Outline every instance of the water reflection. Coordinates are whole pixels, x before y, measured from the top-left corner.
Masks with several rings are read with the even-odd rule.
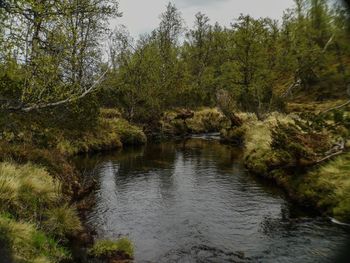
[[[100,185],[99,190],[96,194],[96,206],[89,216],[89,223],[95,227],[100,238],[115,238],[121,235],[128,235],[136,245],[136,262],[329,262],[345,241],[349,233],[348,228],[335,225],[327,220],[289,204],[279,190],[247,174],[241,164],[241,154],[239,150],[223,145],[218,142],[199,139],[191,139],[185,141],[152,145],[139,149],[131,149],[113,154],[84,159],[79,165],[89,170],[98,178]]]

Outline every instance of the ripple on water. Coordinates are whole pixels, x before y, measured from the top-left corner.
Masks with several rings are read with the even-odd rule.
[[[96,205],[88,218],[90,224],[96,228],[99,238],[115,238],[126,234],[135,244],[136,262],[332,262],[332,258],[345,242],[349,235],[348,227],[334,224],[328,219],[317,217],[289,204],[281,193],[273,187],[264,184],[247,174],[240,164],[240,154],[237,150],[221,145],[215,140],[192,139],[185,142],[150,145],[141,150],[133,150],[108,156],[100,157],[99,164],[93,171],[98,177],[100,187],[96,194]]]

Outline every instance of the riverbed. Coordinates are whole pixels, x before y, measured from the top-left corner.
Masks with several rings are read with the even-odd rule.
[[[121,236],[128,236],[135,246],[135,262],[142,262],[334,262],[334,258],[341,250],[350,235],[349,226],[338,225],[312,211],[292,204],[281,190],[271,183],[262,181],[247,172],[242,163],[242,154],[240,149],[225,145],[211,137],[199,137],[185,140],[148,145],[142,148],[132,148],[107,154],[81,158],[78,163],[86,176],[94,177],[98,182],[98,189],[95,194],[96,204],[87,217],[88,223],[96,230],[97,238],[115,239]]]

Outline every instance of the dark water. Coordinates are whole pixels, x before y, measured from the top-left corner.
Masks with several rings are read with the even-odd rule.
[[[176,143],[167,143],[156,145],[149,145],[142,149],[131,149],[106,156],[83,159],[78,163],[90,174],[94,174],[101,185],[96,194],[97,204],[87,218],[89,223],[96,228],[99,238],[117,238],[121,235],[128,236],[135,244],[136,262],[335,262],[334,257],[341,249],[349,235],[349,228],[331,223],[328,219],[314,215],[290,204],[277,188],[260,181],[246,172],[241,163],[240,151],[213,141],[198,138]]]

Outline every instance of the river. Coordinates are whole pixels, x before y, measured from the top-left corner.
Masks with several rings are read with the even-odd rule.
[[[116,239],[120,236],[128,236],[135,244],[135,262],[299,262],[334,262],[334,257],[344,245],[350,234],[349,227],[335,224],[328,219],[294,205],[289,202],[284,193],[271,183],[265,182],[248,173],[242,165],[241,150],[224,145],[209,137],[157,144],[150,144],[142,148],[130,149],[108,154],[82,158],[78,161],[80,168],[84,170],[86,176],[92,176],[98,180],[98,189],[96,193],[96,204],[88,216],[88,223],[96,229],[98,238]]]

